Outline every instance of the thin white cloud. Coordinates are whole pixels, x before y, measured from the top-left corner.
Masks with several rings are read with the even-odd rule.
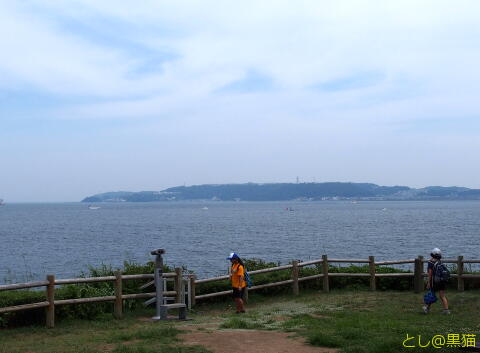
[[[48,0],[30,0],[19,2],[0,0],[0,94],[7,93],[2,102],[10,106],[3,111],[19,113],[0,117],[0,147],[22,151],[9,157],[1,156],[3,169],[20,170],[25,185],[33,173],[20,167],[32,161],[37,166],[56,164],[55,179],[49,169],[41,171],[43,181],[69,178],[86,170],[98,170],[99,177],[89,183],[98,190],[111,184],[131,186],[142,173],[142,188],[155,185],[171,186],[180,183],[263,181],[279,181],[299,174],[317,176],[317,180],[371,181],[388,184],[448,184],[479,185],[471,176],[479,173],[470,151],[478,150],[478,134],[473,119],[479,116],[478,95],[480,91],[479,2],[475,0],[445,1],[382,0],[312,1],[167,1],[147,0],[136,2],[77,0],[63,2]],[[67,133],[62,137],[60,132],[46,145],[44,136],[35,135],[36,121],[58,124]],[[325,90],[313,89],[317,85],[353,80],[365,73],[373,73],[376,78]],[[52,101],[39,111],[21,101],[31,93]],[[266,80],[245,82],[250,72],[260,73],[275,89],[258,89]],[[14,134],[7,122],[27,118],[28,132],[21,131],[17,122]],[[8,185],[14,190],[18,173],[10,172]],[[235,83],[244,82],[242,89],[218,91]],[[445,155],[455,167],[448,171],[442,159]],[[134,166],[131,172],[121,175],[126,163]],[[430,129],[428,125],[440,120],[442,124]],[[66,185],[63,194],[73,195]],[[71,168],[70,172],[62,171],[64,164]],[[78,125],[89,132],[74,130]],[[90,131],[96,131],[95,139],[90,138]],[[180,180],[190,174],[192,180]]]
[[[116,97],[146,94],[159,91],[156,83],[162,73],[154,73],[148,77],[140,79],[128,79],[129,73],[135,70],[138,65],[138,61],[133,55],[126,55],[123,48],[102,47],[83,38],[81,32],[76,34],[61,32],[61,28],[55,25],[55,21],[48,18],[38,18],[34,14],[24,11],[11,4],[3,4],[0,13],[0,29],[2,33],[11,34],[0,36],[0,44],[3,54],[0,58],[0,72],[4,79],[0,82],[0,86],[4,89],[34,89],[56,94],[61,96],[78,95],[96,97]]]
[[[7,6],[2,21],[3,30],[17,33],[15,40],[4,39],[2,44],[11,55],[11,60],[1,60],[0,67],[12,76],[46,89],[72,94],[89,92],[94,95],[115,97],[138,93],[142,94],[169,89],[175,92],[185,85],[207,93],[240,78],[252,68],[274,78],[280,85],[289,89],[301,89],[306,86],[353,75],[359,71],[376,71],[391,75],[406,73],[429,82],[456,63],[462,63],[449,78],[455,77],[457,81],[471,78],[468,68],[472,68],[478,58],[476,46],[472,40],[478,32],[477,20],[473,14],[479,5],[472,1],[460,1],[452,11],[451,3],[445,1],[407,2],[384,1],[380,2],[352,1],[337,3],[326,1],[301,1],[294,9],[288,1],[262,2],[180,2],[173,3],[148,1],[136,5],[109,1],[77,1],[72,4],[34,1],[35,6],[47,8],[52,12],[51,18],[38,18],[19,7]],[[110,18],[140,32],[128,38],[155,51],[165,47],[178,55],[178,60],[166,64],[162,73],[139,80],[128,79],[127,73],[135,66],[135,59],[121,47],[115,49],[90,42],[79,33],[75,35],[63,33],[55,23],[55,17],[67,16],[71,18],[90,19]],[[32,66],[28,59],[34,56],[36,64]],[[454,42],[456,51],[446,50]],[[171,29],[163,34],[162,27]]]

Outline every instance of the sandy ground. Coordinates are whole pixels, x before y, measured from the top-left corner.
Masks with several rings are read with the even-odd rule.
[[[245,330],[237,330],[199,331],[192,331],[179,335],[185,345],[201,345],[216,353],[236,353],[240,352],[257,353],[330,353],[337,352],[337,349],[330,348],[316,347],[305,344],[301,338],[296,337],[292,337],[292,333],[279,332],[273,331]]]

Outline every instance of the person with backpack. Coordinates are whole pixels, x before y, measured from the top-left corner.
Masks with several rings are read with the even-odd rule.
[[[247,285],[245,277],[246,272],[244,264],[238,255],[233,251],[226,259],[231,261],[231,266],[229,271],[233,293],[233,298],[236,304],[236,314],[245,313],[245,310],[243,298],[245,290]]]
[[[429,313],[431,304],[433,304],[436,300],[436,293],[438,293],[441,301],[443,305],[443,314],[450,314],[448,303],[445,293],[446,286],[450,277],[450,274],[446,265],[441,262],[442,255],[440,249],[434,248],[431,253],[431,258],[428,262],[427,273],[428,271],[427,291],[428,289],[430,293],[425,296],[425,305],[423,306],[423,310],[425,314]]]

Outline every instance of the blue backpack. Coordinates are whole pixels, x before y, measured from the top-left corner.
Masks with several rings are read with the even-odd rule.
[[[252,287],[252,283],[249,273],[248,273],[246,268],[244,266],[244,279],[246,283],[248,288]]]

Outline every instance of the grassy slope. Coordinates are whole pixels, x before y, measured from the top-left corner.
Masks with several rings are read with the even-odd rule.
[[[297,304],[306,304],[302,313],[295,314],[295,310],[302,311],[294,307],[287,320],[279,327],[283,329],[295,331],[306,337],[308,342],[314,345],[336,347],[341,348],[341,352],[353,352],[357,353],[368,352],[386,353],[391,352],[412,352],[418,349],[409,348],[402,349],[402,343],[408,332],[409,336],[423,336],[422,343],[437,334],[460,333],[477,334],[480,342],[480,320],[478,316],[480,309],[480,291],[473,291],[461,293],[452,292],[448,293],[452,315],[448,316],[441,314],[441,304],[436,304],[432,307],[432,311],[428,316],[421,313],[421,296],[408,292],[350,292],[334,292],[328,295],[304,296],[293,301]],[[439,351],[430,347],[418,350],[422,352]],[[458,349],[448,347],[448,352],[454,352]]]
[[[341,352],[430,352],[438,352],[443,350],[424,348],[402,348],[402,342],[408,333],[411,337],[421,335],[426,340],[436,334],[461,333],[477,334],[480,342],[480,290],[460,293],[452,291],[448,293],[453,315],[445,316],[440,314],[440,304],[435,304],[430,315],[421,314],[421,295],[405,292],[335,291],[328,294],[310,292],[295,298],[291,296],[263,297],[251,296],[247,315],[234,315],[231,303],[227,302],[198,306],[192,316],[195,321],[181,322],[153,323],[139,318],[152,316],[153,310],[135,312],[118,321],[112,319],[110,315],[105,315],[94,321],[66,321],[59,323],[55,329],[49,330],[39,327],[32,327],[0,331],[0,353],[39,353],[72,352],[95,353],[109,351],[117,353],[148,353],[159,352],[204,353],[208,351],[200,347],[191,348],[178,346],[176,335],[180,329],[203,329],[204,325],[213,323],[223,328],[286,330],[305,336],[308,342],[314,345],[339,347]],[[457,352],[456,348],[445,348],[444,351]]]
[[[141,310],[128,314],[123,320],[114,320],[111,315],[103,315],[95,320],[80,320],[64,321],[56,325],[55,329],[47,329],[43,327],[29,327],[14,329],[5,329],[0,331],[0,353],[97,353],[101,352],[130,353],[208,353],[209,351],[200,347],[177,347],[178,343],[177,335],[180,331],[175,327],[175,323],[169,322],[151,322],[140,319],[152,316],[152,310]]]

